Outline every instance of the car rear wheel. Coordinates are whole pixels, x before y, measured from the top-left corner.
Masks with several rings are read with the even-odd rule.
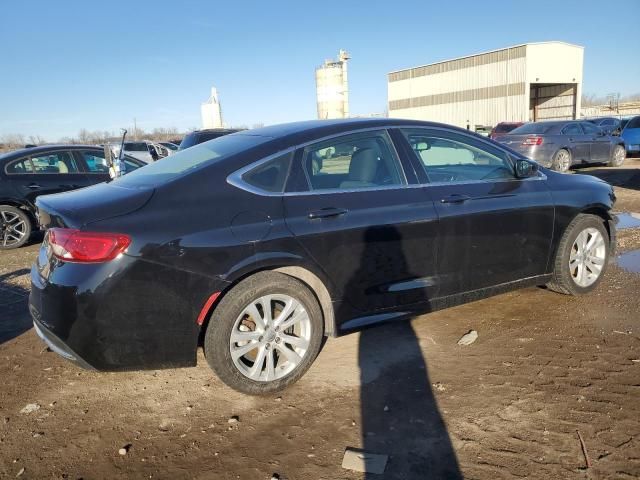
[[[0,249],[5,250],[17,248],[23,246],[28,240],[30,236],[32,228],[30,218],[25,212],[18,208],[6,205],[0,205]]]
[[[596,287],[603,277],[609,259],[609,236],[602,219],[598,216],[586,214],[580,214],[568,226],[560,242],[556,255],[552,280],[547,286],[554,291],[565,294],[576,295],[588,293]]]
[[[322,313],[314,294],[301,282],[289,276],[273,272],[260,272],[241,282],[223,297],[215,308],[206,331],[204,345],[205,355],[210,366],[223,382],[235,390],[248,394],[257,395],[280,391],[297,381],[311,365],[319,352],[324,334]]]
[[[551,168],[556,171],[561,172],[567,172],[571,166],[572,161],[571,154],[568,150],[564,149],[560,149],[554,156],[552,162]]]
[[[610,159],[609,165],[613,167],[619,167],[623,165],[626,157],[626,153],[625,148],[621,145],[617,145],[614,149],[611,160]]]

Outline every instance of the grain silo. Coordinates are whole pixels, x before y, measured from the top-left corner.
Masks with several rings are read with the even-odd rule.
[[[216,87],[211,87],[211,94],[207,101],[201,105],[202,129],[222,128],[223,126],[221,110],[220,104]]]
[[[325,60],[324,64],[316,69],[317,106],[318,118],[323,119],[348,118],[349,114],[348,94],[347,63],[350,57],[348,53],[344,50],[340,50],[337,61],[329,60]]]

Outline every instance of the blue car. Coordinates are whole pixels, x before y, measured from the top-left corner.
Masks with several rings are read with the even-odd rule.
[[[640,116],[636,116],[630,119],[629,119],[625,126],[620,135],[624,141],[626,152],[628,156],[634,154],[640,154]]]

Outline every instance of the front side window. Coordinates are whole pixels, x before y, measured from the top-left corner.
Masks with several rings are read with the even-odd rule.
[[[103,152],[95,151],[83,151],[81,153],[86,165],[89,172],[96,173],[108,173],[109,167],[106,160]]]
[[[243,175],[242,179],[248,184],[268,192],[283,192],[290,166],[291,154],[287,153],[259,165]]]
[[[400,164],[386,130],[377,131],[341,136],[306,147],[303,153],[303,164],[310,190],[322,190],[339,189],[346,190],[376,188],[389,186],[400,185],[404,183]]]
[[[599,127],[595,126],[591,123],[585,122],[582,126],[584,130],[587,135],[595,135],[601,133],[602,131]]]
[[[430,182],[456,182],[504,179],[511,179],[515,178],[512,165],[506,153],[475,140],[456,133],[406,129],[402,131],[423,166]]]
[[[562,134],[567,135],[582,135],[583,133],[582,128],[577,124],[573,123],[568,125],[563,128],[562,133]]]
[[[75,160],[69,152],[53,152],[44,154],[36,155],[31,156],[31,161],[35,174],[60,174],[79,173],[79,170]]]

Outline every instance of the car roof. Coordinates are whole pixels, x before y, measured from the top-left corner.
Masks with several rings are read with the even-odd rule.
[[[294,145],[338,134],[345,133],[356,130],[382,128],[407,127],[428,127],[445,128],[466,133],[470,131],[453,126],[434,122],[406,119],[384,118],[359,118],[357,119],[313,120],[280,124],[242,131],[232,134],[240,136],[260,136],[282,141],[282,146]]]

